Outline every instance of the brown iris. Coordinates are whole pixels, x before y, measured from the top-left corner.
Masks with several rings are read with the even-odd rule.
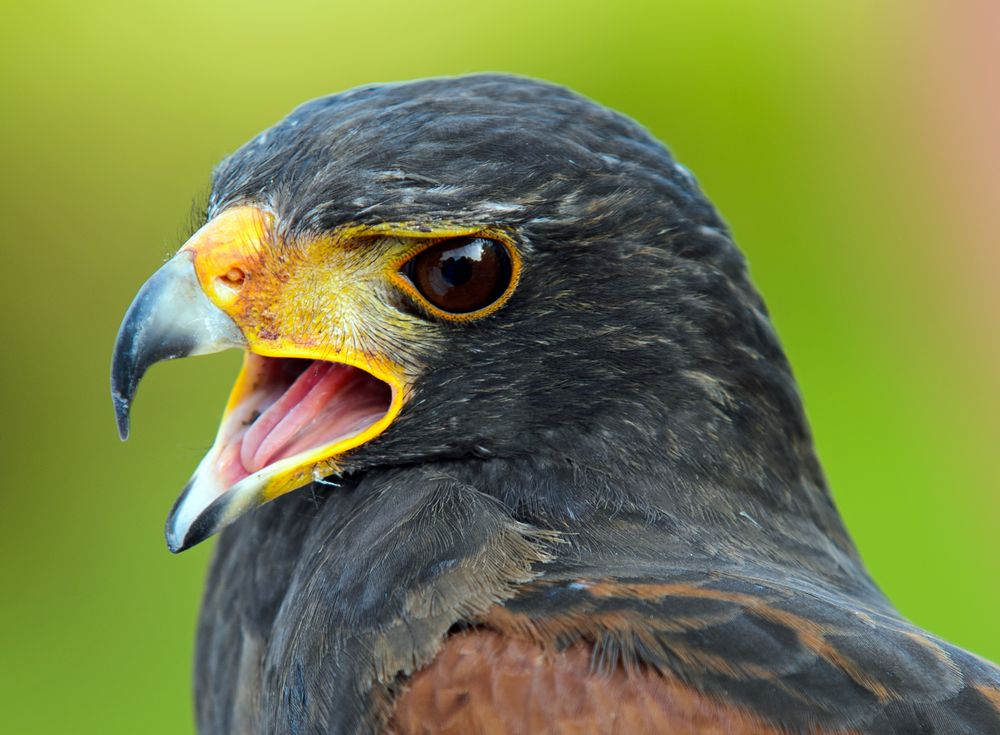
[[[455,314],[466,314],[484,309],[502,297],[511,283],[512,275],[511,259],[506,247],[497,241],[480,237],[461,237],[446,240],[421,251],[403,266],[403,272],[417,290],[430,304],[444,312]]]

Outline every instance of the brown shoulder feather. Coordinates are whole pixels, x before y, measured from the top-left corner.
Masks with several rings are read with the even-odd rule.
[[[728,735],[771,735],[781,732],[745,710],[710,699],[676,679],[667,677],[648,667],[631,670],[620,668],[605,672],[593,671],[591,647],[579,642],[561,651],[546,649],[525,638],[504,635],[488,629],[473,629],[451,636],[434,662],[411,678],[397,699],[391,731],[395,735],[508,735],[515,733],[566,735],[689,733]]]

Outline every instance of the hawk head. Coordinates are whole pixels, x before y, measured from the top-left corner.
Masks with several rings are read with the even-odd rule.
[[[509,502],[571,522],[576,504],[600,502],[600,494],[700,517],[743,509],[807,519],[848,547],[817,465],[795,385],[763,306],[725,226],[692,177],[640,125],[559,86],[510,76],[478,75],[361,88],[307,102],[224,160],[214,175],[205,223],[142,288],[122,323],[113,359],[112,392],[121,435],[127,436],[130,407],[141,375],[155,361],[231,348],[245,350],[243,367],[229,397],[216,439],[173,508],[165,530],[171,551],[189,548],[254,507],[315,481],[384,467],[433,461],[519,459],[603,479],[557,490],[510,488]]]

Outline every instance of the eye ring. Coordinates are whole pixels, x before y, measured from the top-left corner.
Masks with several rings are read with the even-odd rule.
[[[451,320],[466,320],[480,318],[496,311],[506,301],[516,284],[520,269],[520,261],[515,249],[503,240],[478,234],[454,237],[436,242],[414,253],[399,268],[406,290],[427,312]]]

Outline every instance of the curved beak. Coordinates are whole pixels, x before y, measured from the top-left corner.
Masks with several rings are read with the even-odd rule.
[[[244,347],[247,341],[233,320],[210,301],[199,284],[190,251],[181,251],[163,266],[143,285],[126,313],[115,343],[111,374],[111,392],[119,434],[123,441],[129,436],[130,410],[138,384],[149,367],[157,362],[193,355],[213,353],[233,347]]]

